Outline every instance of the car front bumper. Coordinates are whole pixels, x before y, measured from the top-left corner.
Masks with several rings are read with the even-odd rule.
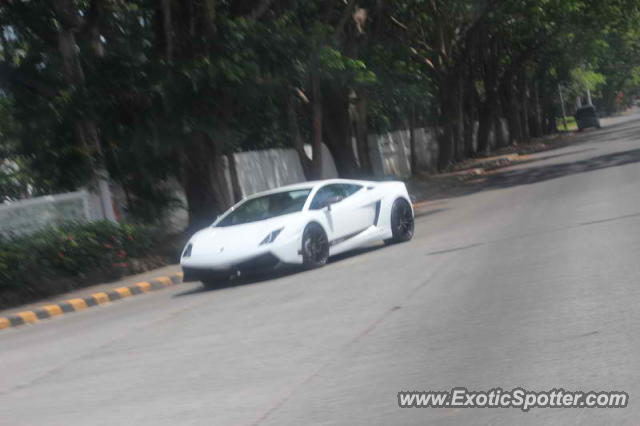
[[[199,268],[191,267],[183,265],[183,282],[200,281],[217,278],[224,278],[238,272],[245,273],[254,273],[272,270],[282,264],[279,258],[269,252],[262,254],[232,265],[226,269],[219,269]]]
[[[198,281],[204,278],[212,278],[228,276],[238,271],[249,273],[270,270],[282,264],[302,264],[302,257],[299,252],[300,244],[300,236],[294,236],[289,239],[255,249],[251,253],[245,250],[234,252],[218,252],[204,253],[197,256],[183,257],[180,262],[184,273],[183,281]]]

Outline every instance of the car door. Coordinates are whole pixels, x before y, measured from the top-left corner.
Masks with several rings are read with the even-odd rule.
[[[329,239],[333,241],[345,239],[358,233],[364,230],[373,224],[375,213],[375,203],[370,198],[367,190],[358,184],[336,183],[326,185],[318,190],[311,203],[310,209],[319,210],[323,210],[329,227]],[[334,197],[342,197],[341,201],[330,205],[330,208],[326,208],[325,204],[327,200]]]
[[[375,201],[372,197],[372,191],[360,184],[345,183],[341,184],[344,195],[344,199],[340,204],[342,205],[344,218],[348,222],[345,226],[347,229],[347,235],[353,235],[363,231],[374,224],[376,213],[376,205]]]

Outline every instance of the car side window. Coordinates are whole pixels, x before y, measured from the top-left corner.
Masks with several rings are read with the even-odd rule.
[[[309,208],[313,210],[321,209],[325,204],[327,200],[336,197],[346,198],[358,191],[362,186],[354,184],[329,184],[319,189],[312,201]]]
[[[323,187],[318,190],[313,199],[310,206],[310,209],[315,210],[320,209],[324,206],[326,201],[329,199],[337,196],[344,197],[344,195],[339,184],[331,184]]]
[[[353,184],[341,184],[342,187],[343,185],[344,194],[345,198],[350,196],[360,190],[362,187],[361,185]]]

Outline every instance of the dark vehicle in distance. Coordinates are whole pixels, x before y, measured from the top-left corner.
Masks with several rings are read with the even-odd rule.
[[[593,127],[600,129],[601,127],[600,123],[595,107],[591,105],[589,105],[577,109],[575,116],[576,121],[579,132],[586,128]]]

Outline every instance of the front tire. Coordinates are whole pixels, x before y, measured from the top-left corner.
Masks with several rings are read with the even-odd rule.
[[[327,236],[323,228],[319,225],[315,223],[310,223],[305,229],[303,233],[301,251],[303,259],[303,266],[307,269],[312,269],[320,267],[326,264],[329,256],[329,244]]]
[[[413,238],[414,232],[414,216],[410,204],[403,198],[399,198],[394,201],[391,212],[391,222],[392,238],[385,240],[385,244],[391,244],[409,241]]]

